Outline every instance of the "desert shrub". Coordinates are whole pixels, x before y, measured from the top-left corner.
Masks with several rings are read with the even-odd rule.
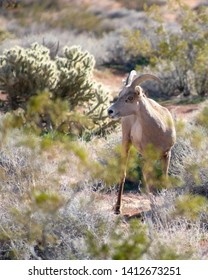
[[[25,28],[32,23],[39,22],[40,17],[48,29],[58,28],[64,30],[74,30],[78,33],[87,32],[91,32],[97,36],[101,36],[105,32],[109,32],[110,28],[106,26],[102,25],[103,17],[93,12],[89,7],[89,5],[84,4],[80,5],[74,1],[69,2],[57,0],[52,2],[47,0],[48,1],[22,1],[21,5],[18,5],[18,8],[14,10],[11,9],[5,10],[5,15],[11,19],[15,19],[17,25],[18,24],[20,29]],[[14,3],[16,1],[9,1]],[[10,7],[13,5],[10,3]]]
[[[122,259],[138,259],[142,258],[149,245],[144,226],[140,222],[135,221],[125,228],[124,235],[123,222],[110,211],[105,210],[113,207],[97,192],[93,192],[86,181],[93,164],[92,158],[88,167],[83,159],[77,160],[75,148],[67,146],[67,153],[61,142],[57,142],[55,146],[51,144],[49,149],[45,149],[42,145],[42,139],[30,133],[29,135],[22,130],[11,129],[2,143],[0,167],[0,180],[1,184],[0,199],[4,199],[4,205],[1,204],[0,211],[2,218],[0,232],[0,259],[7,259]],[[78,180],[81,187],[77,188],[73,180]],[[67,173],[63,170],[67,164]],[[76,149],[78,149],[79,144],[77,140]]]
[[[149,240],[147,236],[146,228],[139,222],[135,218],[135,220],[130,221],[129,226],[125,232],[121,229],[117,228],[117,231],[114,230],[110,232],[109,238],[108,242],[104,243],[100,243],[96,235],[89,234],[88,245],[88,249],[91,254],[91,259],[106,259],[123,260],[142,259],[147,250],[149,246]]]
[[[72,29],[79,33],[85,32],[89,32],[95,34],[96,36],[100,36],[105,32],[111,31],[106,28],[106,27],[102,25],[102,16],[97,15],[91,11],[87,5],[78,5],[74,3],[75,4],[68,4],[60,13],[59,18],[54,20],[51,23],[49,20],[47,21],[50,27],[58,27],[62,29]]]
[[[208,211],[207,204],[207,200],[204,196],[198,195],[183,195],[176,200],[176,211],[175,211],[177,215],[180,215],[189,219],[196,220],[203,212],[207,217]]]
[[[19,108],[26,108],[31,97],[36,95],[46,89],[51,92],[51,100],[58,100],[67,101],[69,111],[79,111],[94,123],[96,131],[102,129],[102,126],[108,126],[106,111],[108,104],[108,95],[104,88],[99,84],[93,81],[92,75],[95,63],[94,57],[87,52],[82,52],[80,47],[65,47],[64,52],[62,57],[58,56],[53,60],[50,56],[49,49],[36,43],[29,48],[16,47],[5,51],[0,58],[1,62],[0,71],[1,74],[0,85],[1,90],[7,94],[6,106],[11,110],[15,110]],[[36,106],[40,105],[42,99],[37,97],[36,104],[39,99],[39,103]]]
[[[81,47],[83,51],[87,51],[94,56],[96,63],[96,67],[100,66],[112,59],[113,54],[109,44],[114,44],[116,34],[113,35],[112,33],[104,35],[102,38],[98,38],[91,34],[79,34],[79,36],[74,32],[70,30],[64,30],[60,33],[60,29],[45,30],[44,25],[42,30],[41,27],[34,24],[33,26],[29,26],[26,31],[22,31],[15,25],[10,24],[8,27],[9,30],[16,35],[17,38],[5,39],[0,46],[0,53],[2,54],[5,49],[10,49],[17,45],[26,48],[30,48],[33,43],[37,43],[46,47],[50,50],[50,55],[53,59],[57,55],[62,57],[62,51],[65,46],[71,47],[75,45]]]
[[[93,186],[102,176],[112,180],[109,184],[115,183],[118,176],[118,161],[114,161],[113,154],[118,157],[118,153],[114,149],[120,140],[117,134],[109,135],[109,139],[94,138],[90,142],[74,141],[59,139],[55,140],[47,137],[39,137],[26,130],[8,127],[5,123],[1,128],[1,137],[5,129],[9,130],[6,136],[1,139],[0,182],[0,199],[5,201],[0,208],[1,215],[0,242],[1,246],[0,259],[133,259],[185,259],[194,258],[199,259],[206,258],[207,252],[200,244],[207,241],[207,200],[203,197],[190,193],[190,188],[175,188],[161,191],[159,195],[151,199],[152,211],[144,213],[145,226],[136,220],[129,222],[114,215],[112,210],[114,197],[103,193],[104,183],[100,194],[99,189],[94,190]],[[196,124],[186,125],[185,136],[187,145],[191,145],[191,149],[185,150],[186,155],[175,159],[180,161],[180,176],[187,176],[191,171],[191,164],[198,162],[198,168],[204,159],[206,140],[199,145],[194,140],[196,135],[192,137]],[[203,131],[203,126],[198,124],[198,130]],[[178,151],[186,149],[184,145]],[[8,113],[3,119],[9,118]],[[85,153],[89,152],[89,159]],[[184,143],[182,139],[178,144]],[[115,168],[116,174],[112,176]],[[195,152],[201,150],[200,154]],[[192,181],[185,181],[189,184]],[[100,169],[97,164],[101,164]]]
[[[24,106],[29,98],[37,93],[38,90],[43,90],[48,87],[48,90],[52,90],[56,84],[57,80],[56,75],[56,66],[55,62],[50,60],[49,51],[48,49],[39,45],[34,44],[31,48],[25,49],[19,47],[13,48],[10,50],[6,50],[0,58],[1,62],[1,90],[8,94],[8,106],[13,110]]]
[[[5,40],[9,38],[12,38],[12,35],[8,32],[4,30],[0,30],[0,41],[1,43]]]
[[[157,73],[160,72],[160,74],[167,86],[164,87],[164,94],[177,94],[182,93],[186,96],[199,94],[198,95],[203,96],[207,94],[207,54],[207,35],[205,26],[207,26],[207,18],[206,7],[202,7],[198,10],[192,10],[186,5],[180,2],[175,6],[170,6],[174,3],[170,3],[169,9],[174,11],[178,17],[178,26],[173,30],[164,27],[161,11],[158,7],[152,7],[147,10],[147,15],[154,20],[151,26],[151,32],[147,35],[140,34],[138,30],[131,31],[125,34],[126,40],[126,50],[136,58],[139,56],[145,56],[149,64],[156,67],[155,69]],[[152,33],[153,29],[155,34]],[[141,46],[145,47],[140,49]]]
[[[95,112],[95,109],[103,105],[107,101],[107,96],[105,96],[101,85],[95,84],[92,79],[92,73],[95,65],[95,61],[92,55],[87,52],[82,52],[79,47],[75,47],[67,48],[67,46],[64,50],[64,57],[57,57],[56,60],[57,69],[59,72],[59,80],[54,91],[54,96],[63,99],[68,99],[69,101],[71,111],[77,106],[86,102],[89,110],[88,114]],[[69,86],[69,78],[71,83]],[[100,115],[102,116],[102,112]]]
[[[151,243],[148,249],[147,256],[148,259],[202,259],[206,259],[207,255],[206,246],[203,246],[204,241],[206,243],[208,238],[207,231],[207,200],[201,196],[192,195],[180,187],[176,189],[172,188],[167,190],[163,189],[156,197],[151,197],[152,210],[146,213],[144,218],[146,222],[149,231],[149,235],[151,239]]]
[[[139,0],[135,0],[131,1],[125,0],[117,0],[117,2],[119,2],[127,8],[130,9],[134,9],[139,11],[144,10],[144,6],[159,5],[163,5],[167,2],[166,1],[156,0],[150,0],[146,1],[142,0],[143,1]]]
[[[176,122],[177,134],[177,140],[172,150],[172,156],[170,166],[170,175],[180,180],[178,182],[182,189],[189,193],[201,194],[207,197],[207,193],[206,191],[208,179],[207,175],[207,169],[208,169],[206,152],[207,146],[207,141],[206,141],[208,130],[207,132],[206,119],[206,110],[207,106],[205,102],[202,108],[192,121],[192,123],[181,123],[181,119]]]
[[[18,3],[19,5],[20,0],[1,0],[0,3],[0,7],[7,8],[12,8],[17,7]]]
[[[197,116],[196,119],[196,123],[202,126],[206,129],[208,129],[208,104],[206,101],[205,103],[202,110],[200,112]]]

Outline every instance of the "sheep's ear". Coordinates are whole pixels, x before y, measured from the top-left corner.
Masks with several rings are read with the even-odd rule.
[[[136,92],[138,96],[141,96],[142,92],[142,88],[140,86],[136,86],[135,88],[135,92]]]

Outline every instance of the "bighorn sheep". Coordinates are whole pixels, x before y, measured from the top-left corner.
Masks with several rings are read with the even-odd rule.
[[[108,109],[108,114],[111,118],[116,119],[121,118],[122,128],[122,140],[124,167],[125,165],[120,183],[117,201],[115,207],[115,213],[119,214],[120,212],[122,196],[126,174],[126,163],[127,163],[130,146],[132,145],[137,149],[140,154],[144,156],[145,150],[149,144],[153,146],[155,150],[160,151],[160,158],[162,163],[162,167],[164,175],[167,176],[170,162],[171,151],[176,139],[176,134],[173,120],[171,115],[167,108],[163,107],[153,100],[147,97],[142,88],[138,85],[147,80],[154,80],[160,82],[162,81],[154,75],[144,74],[138,77],[135,70],[130,72],[123,88],[119,94],[117,101]],[[151,191],[150,186],[148,186],[148,174],[145,173],[143,167],[143,177],[148,193]]]

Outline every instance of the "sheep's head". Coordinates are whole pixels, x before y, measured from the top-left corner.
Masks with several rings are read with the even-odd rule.
[[[140,76],[137,76],[136,71],[134,70],[130,72],[129,76],[128,76],[123,88],[120,92],[117,100],[108,110],[108,114],[111,118],[116,119],[127,116],[135,114],[138,110],[138,108],[141,98],[145,98],[145,95],[142,89],[142,88],[138,85],[147,80],[155,80],[159,82],[161,82],[161,80],[155,76],[153,75],[148,74],[144,74]]]

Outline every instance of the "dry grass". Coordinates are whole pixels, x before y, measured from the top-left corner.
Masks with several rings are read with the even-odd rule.
[[[129,238],[136,238],[130,235],[132,230],[130,222],[140,212],[144,212],[143,219],[148,235],[149,243],[143,255],[136,255],[140,258],[149,259],[206,259],[208,255],[206,247],[208,241],[207,222],[207,211],[198,213],[196,219],[192,220],[185,216],[177,214],[177,199],[184,194],[201,189],[202,185],[207,187],[207,176],[205,172],[206,167],[200,166],[207,144],[198,150],[191,138],[185,140],[181,134],[176,145],[173,159],[175,163],[171,166],[172,174],[183,179],[183,186],[162,191],[151,200],[152,211],[149,212],[149,199],[132,192],[124,194],[124,216],[118,217],[114,215],[112,210],[115,200],[115,189],[106,188],[105,181],[93,178],[90,168],[79,164],[80,160],[70,151],[66,151],[63,146],[56,145],[42,151],[40,138],[32,135],[24,135],[22,130],[12,129],[2,143],[0,166],[0,179],[1,183],[0,198],[1,202],[0,211],[1,218],[0,235],[1,246],[0,253],[0,259],[74,259],[113,258],[117,253],[115,238],[119,236],[121,244],[125,247]],[[91,164],[96,161],[108,168],[106,160],[115,154],[115,148],[120,142],[120,130],[111,134],[106,138],[93,138],[89,143],[78,139],[77,143],[87,152]],[[193,160],[199,163],[201,178],[200,183],[195,182],[193,174],[189,173],[190,169],[190,164]],[[190,134],[197,128],[196,124],[186,124],[185,132]],[[89,235],[97,247],[89,249]],[[199,127],[197,129],[203,131],[203,136],[208,132]],[[118,236],[113,233],[111,229],[116,229]],[[122,232],[125,233],[123,239],[120,237]],[[127,221],[125,215],[129,215]]]
[[[175,201],[176,202],[177,198],[181,195],[181,191],[171,190],[165,190],[160,193],[160,195],[152,200],[152,213],[146,216],[146,223],[148,224],[149,232],[152,242],[149,250],[149,254],[148,258],[155,259],[207,259],[208,255],[208,251],[205,245],[208,241],[207,223],[208,222],[204,223],[204,219],[200,215],[196,221],[186,218],[182,216],[181,217],[174,214],[177,210]]]

